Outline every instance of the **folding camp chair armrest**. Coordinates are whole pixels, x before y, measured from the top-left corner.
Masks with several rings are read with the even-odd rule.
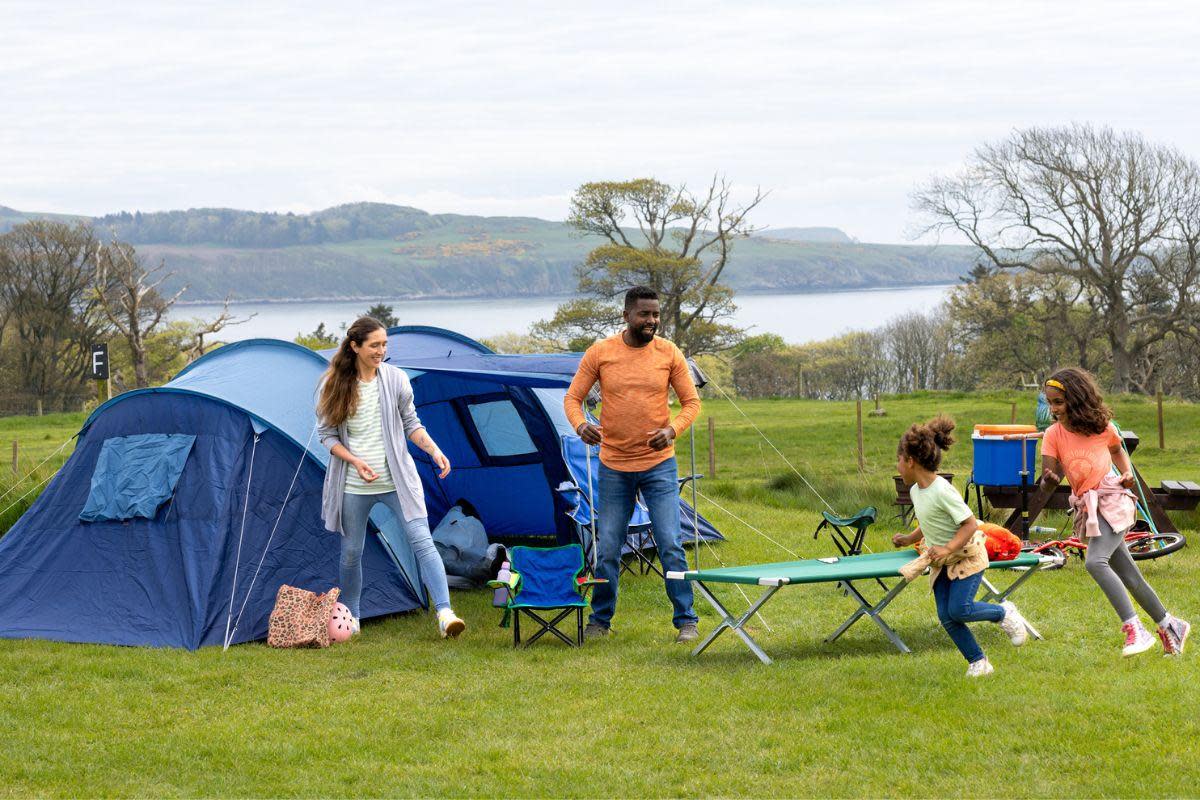
[[[490,588],[505,588],[514,592],[518,590],[519,585],[521,578],[520,574],[516,572],[512,572],[507,580],[503,581],[498,579],[489,580],[486,585]]]
[[[677,479],[679,488],[682,489],[688,482],[704,478],[704,474],[691,474],[693,475],[682,476]]]
[[[610,583],[608,579],[590,578],[577,580],[577,589],[581,597],[587,598],[588,594],[593,586]]]

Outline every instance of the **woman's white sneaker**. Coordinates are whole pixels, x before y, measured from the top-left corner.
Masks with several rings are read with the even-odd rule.
[[[1026,622],[1016,607],[1011,601],[1005,600],[1000,605],[1005,609],[1005,616],[999,623],[1000,627],[1008,636],[1013,646],[1021,646],[1027,641],[1028,633]]]
[[[970,663],[966,672],[966,676],[970,678],[982,677],[993,673],[994,669],[986,657]]]
[[[439,631],[442,638],[454,638],[460,635],[466,628],[465,622],[461,619],[450,609],[444,609],[438,612],[438,621]]]

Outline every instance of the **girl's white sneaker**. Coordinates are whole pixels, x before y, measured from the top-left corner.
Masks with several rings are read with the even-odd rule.
[[[1122,630],[1125,636],[1125,643],[1121,654],[1126,657],[1144,652],[1154,645],[1154,638],[1139,621],[1132,621],[1122,624]]]
[[[1191,627],[1190,623],[1177,618],[1169,617],[1158,628],[1158,635],[1163,644],[1164,654],[1169,656],[1182,655]]]
[[[1011,643],[1015,646],[1021,646],[1026,642],[1028,635],[1026,621],[1012,602],[1005,600],[1000,604],[1005,610],[1005,616],[999,623],[1002,630],[1009,636]]]
[[[974,662],[970,663],[966,672],[966,676],[970,678],[980,677],[992,674],[995,670],[986,657],[985,657]]]

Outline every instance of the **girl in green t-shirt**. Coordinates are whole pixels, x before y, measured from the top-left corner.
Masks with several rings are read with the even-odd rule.
[[[912,545],[924,538],[935,566],[943,565],[947,559],[971,547],[983,547],[972,541],[978,526],[975,516],[950,483],[936,473],[945,450],[953,444],[954,421],[945,416],[939,416],[925,425],[913,424],[901,438],[898,448],[898,472],[909,489],[919,527],[912,534],[895,534],[892,541],[897,548]],[[975,600],[987,564],[985,552],[982,557],[984,566],[972,574],[951,578],[949,569],[941,568],[934,577],[933,590],[938,616],[945,630],[968,662],[967,677],[979,677],[995,671],[966,623],[980,621],[998,622],[1015,646],[1023,644],[1027,636],[1025,620],[1009,600],[998,605]]]

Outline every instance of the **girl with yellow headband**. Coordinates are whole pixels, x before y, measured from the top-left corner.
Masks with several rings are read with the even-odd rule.
[[[1071,505],[1075,513],[1075,533],[1087,542],[1086,569],[1101,588],[1121,620],[1125,641],[1122,655],[1129,656],[1149,650],[1155,641],[1137,615],[1129,596],[1158,624],[1158,633],[1165,655],[1182,655],[1191,624],[1170,615],[1133,560],[1123,539],[1136,518],[1132,465],[1093,377],[1082,369],[1068,368],[1055,371],[1043,386],[1054,422],[1043,437],[1043,485],[1057,485],[1065,474],[1072,488]],[[1114,464],[1121,475],[1111,474]]]

